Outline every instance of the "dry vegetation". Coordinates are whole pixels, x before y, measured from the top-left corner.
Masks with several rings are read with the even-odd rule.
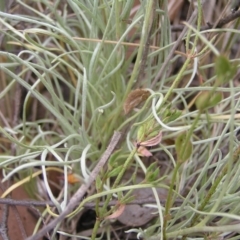
[[[44,239],[126,239],[130,240],[139,239],[153,240],[158,239],[239,239],[240,213],[239,122],[239,70],[240,50],[239,45],[240,1],[224,0],[158,0],[139,1],[131,0],[55,0],[10,0],[0,2],[0,128],[1,206],[0,235],[3,240],[27,239],[31,240]]]

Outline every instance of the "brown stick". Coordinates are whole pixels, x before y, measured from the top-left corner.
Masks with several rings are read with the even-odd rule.
[[[54,207],[55,205],[52,201],[48,201],[28,200],[16,200],[8,198],[4,198],[0,199],[0,204],[4,204],[9,205],[31,207],[31,206],[44,207],[47,205]],[[128,203],[125,204],[128,205],[135,205],[135,204],[139,205],[148,204],[152,204],[156,203],[156,199],[152,197],[147,197],[149,198],[143,198],[135,199]],[[83,206],[83,208],[94,208],[96,204],[95,202],[91,203],[90,201],[89,203],[85,203]],[[109,206],[114,206],[120,203],[116,200],[113,200],[109,202]],[[177,199],[176,198],[175,203],[181,203],[184,201],[180,199]],[[105,202],[101,202],[100,201],[99,206],[103,206]],[[162,203],[165,203],[166,199],[160,199]],[[80,201],[79,205],[81,203]]]
[[[234,20],[240,17],[240,10],[237,11],[232,13],[227,16],[219,21],[215,28],[221,28],[225,25]],[[171,30],[176,32],[177,31],[182,31],[184,29],[185,25],[173,25],[171,28]],[[209,26],[205,26],[201,28],[201,31],[208,30],[213,28],[214,24],[208,23],[206,24]]]
[[[166,59],[163,63],[159,71],[153,81],[151,85],[151,88],[153,88],[162,76],[163,74],[166,70],[166,68],[172,58],[173,54],[174,56],[175,51],[179,45],[182,41],[182,39],[186,33],[188,29],[187,25],[186,27],[185,25],[184,28],[182,32],[180,34],[177,40],[172,48],[169,53],[167,58]],[[195,10],[192,14],[192,15],[188,21],[189,24],[191,24],[195,19],[197,15],[197,10]]]

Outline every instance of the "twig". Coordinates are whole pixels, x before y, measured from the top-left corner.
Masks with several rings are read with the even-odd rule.
[[[29,200],[16,200],[7,198],[4,198],[0,199],[0,204],[5,204],[9,205],[22,206],[28,207],[32,206],[43,207],[47,205],[53,207],[55,206],[53,202],[49,201],[45,201]],[[125,204],[127,205],[131,205],[136,204],[140,205],[147,204],[151,204],[156,203],[156,202],[155,198],[149,197],[147,198],[145,198],[135,199],[128,203]],[[86,203],[82,206],[85,208],[94,208],[96,204],[95,203]],[[113,200],[109,202],[109,206],[114,206],[120,202],[116,200]],[[180,199],[178,199],[174,201],[176,202],[174,203],[181,203],[184,201]],[[99,206],[103,206],[105,202],[101,202],[100,201]],[[161,199],[161,203],[165,203],[166,200],[165,199]],[[79,204],[81,203],[80,201]]]
[[[52,206],[56,206],[52,203],[54,202],[49,201],[45,201],[29,200],[17,200],[9,198],[0,198],[0,204],[14,205],[17,206],[27,206],[25,207],[34,206],[45,206],[47,205]]]
[[[8,205],[4,205],[2,209],[2,213],[0,225],[0,234],[3,240],[7,240],[9,239],[8,232],[8,225],[7,221],[8,223],[9,211],[9,207]],[[2,192],[5,188],[5,187],[1,182],[0,187]],[[9,187],[10,183],[9,184],[9,179],[6,184],[6,187]]]
[[[227,24],[228,23],[240,17],[240,11],[237,11],[235,12],[231,14],[230,14],[224,18],[220,20],[216,27],[216,28],[220,28]]]
[[[174,53],[180,43],[188,28],[186,26],[182,26],[182,28],[179,27],[181,26],[177,26],[176,30],[178,31],[182,31],[177,40],[175,44],[171,50],[167,58],[163,64],[161,68],[152,83],[151,87],[154,87],[157,82],[160,78],[166,69],[166,68]],[[225,19],[220,20],[216,27],[217,28],[221,28],[221,27],[239,17],[240,17],[240,11],[237,11],[233,13],[224,18]],[[188,22],[189,23],[191,23],[195,18],[197,14],[197,8],[193,13],[191,17]],[[208,26],[201,28],[201,31],[210,29],[215,25],[208,23]],[[174,30],[174,28],[171,29]]]
[[[160,78],[166,69],[167,66],[172,58],[173,54],[174,56],[175,50],[176,50],[178,46],[181,42],[184,36],[188,29],[188,28],[186,25],[183,30],[179,36],[176,42],[169,53],[168,57],[166,59],[162,65],[158,73],[153,81],[151,85],[151,89],[152,88],[156,85],[157,82]],[[193,13],[188,22],[189,23],[191,23],[196,17],[198,12],[197,9],[196,9]]]
[[[2,219],[0,225],[1,225],[0,230],[0,234],[3,240],[9,240],[8,233],[7,235],[8,230],[7,226],[7,222],[9,214],[9,207],[8,205],[4,205],[3,209],[2,210]]]
[[[234,20],[240,17],[240,10],[239,10],[235,12],[230,14],[224,18],[220,20],[218,24],[217,24],[215,28],[221,28],[225,25]],[[171,31],[178,32],[176,31],[181,31],[183,30],[185,26],[183,25],[176,25],[171,27]],[[207,23],[208,25],[209,26],[205,26],[201,28],[201,31],[208,30],[213,28],[214,24]]]
[[[121,136],[121,132],[115,132],[106,150],[102,156],[98,163],[93,170],[90,175],[87,183],[82,185],[70,200],[69,204],[66,207],[60,215],[47,225],[44,227],[37,233],[33,236],[32,236],[26,239],[28,240],[37,240],[39,239],[59,224],[67,215],[73,211],[73,210],[79,203],[88,189],[92,184],[103,167],[111,155],[115,148]]]

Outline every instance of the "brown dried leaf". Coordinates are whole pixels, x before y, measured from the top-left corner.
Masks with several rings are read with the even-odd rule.
[[[143,102],[147,100],[147,99],[150,95],[150,92],[146,90],[142,89],[134,89],[136,90],[131,91],[128,96],[126,100],[125,101],[124,106],[124,110],[125,114],[127,114],[133,109]]]
[[[122,214],[124,210],[126,205],[120,204],[116,211],[114,212],[110,215],[105,218],[106,219],[113,219],[117,218]]]
[[[157,145],[161,142],[162,138],[162,131],[160,131],[156,136],[150,139],[139,143],[140,146],[144,146],[149,147]]]
[[[148,157],[152,156],[152,153],[143,146],[139,146],[141,147],[138,147],[137,151],[139,155],[146,157]]]
[[[81,179],[79,178],[80,177],[75,174],[71,173],[69,175],[68,173],[67,180],[68,178],[68,183],[73,184],[81,182]]]
[[[156,213],[156,209],[148,207],[146,207],[142,205],[134,204],[129,204],[131,205],[126,205],[124,212],[119,216],[117,220],[126,226],[137,227],[143,226],[153,219],[153,218],[158,216]],[[133,189],[133,193],[134,199],[139,200],[155,198],[155,197],[151,188],[143,188],[134,190]],[[166,200],[167,195],[168,193],[166,189],[160,188],[156,188],[160,200]],[[143,179],[142,180],[140,176],[139,181],[140,183]]]

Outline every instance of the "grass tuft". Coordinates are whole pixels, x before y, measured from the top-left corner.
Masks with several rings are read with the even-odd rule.
[[[12,180],[13,184],[1,195],[3,199],[18,187],[24,186],[31,197],[43,201],[51,200],[55,207],[46,206],[42,211],[33,234],[40,230],[43,218],[46,226],[68,208],[69,201],[79,188],[88,182],[93,171],[107,147],[115,131],[120,131],[122,135],[116,150],[112,153],[108,162],[95,177],[95,181],[78,207],[50,232],[52,239],[58,235],[84,239],[114,239],[115,234],[121,239],[223,239],[238,239],[239,225],[239,117],[239,75],[238,71],[240,55],[238,44],[239,27],[238,8],[232,14],[230,1],[217,1],[214,7],[209,1],[197,1],[178,5],[179,13],[185,9],[189,12],[181,15],[167,8],[175,1],[113,1],[79,0],[57,1],[27,1],[19,0],[12,4],[0,4],[0,19],[1,31],[0,72],[1,76],[0,89],[0,167],[2,171],[2,182]],[[136,189],[150,188],[153,192],[145,206],[155,211],[154,218],[142,226],[122,225],[107,218],[117,211],[118,205],[131,206],[129,202],[143,201],[133,194]],[[90,234],[77,229],[78,220],[75,215],[83,216],[85,203],[93,203],[92,209],[96,215]],[[69,177],[79,179],[72,184]],[[216,17],[221,14],[222,21]],[[160,195],[159,189],[164,190]]]

